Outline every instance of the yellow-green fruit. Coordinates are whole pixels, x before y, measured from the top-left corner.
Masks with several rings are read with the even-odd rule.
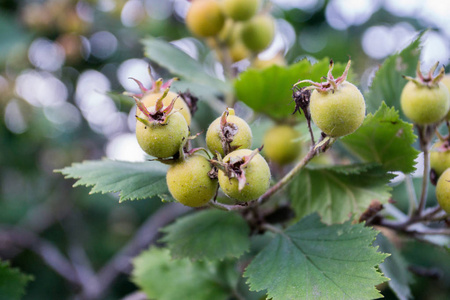
[[[138,120],[136,124],[136,134],[137,140],[141,148],[149,155],[159,158],[166,158],[171,157],[177,153],[182,146],[186,142],[189,132],[188,126],[184,117],[179,112],[175,112],[169,116],[165,124],[150,121],[151,125],[149,127]],[[155,107],[149,107],[148,111],[154,111]],[[146,118],[142,112],[139,116],[144,119]]]
[[[250,57],[251,53],[249,49],[244,45],[242,41],[239,40],[230,45],[229,50],[230,55],[232,62],[236,62],[244,59]]]
[[[225,22],[225,17],[222,11],[220,3],[214,0],[194,0],[191,5],[188,11],[186,18],[186,22],[187,26],[191,32],[200,37],[208,37],[216,35],[220,32]]]
[[[163,100],[163,104],[165,108],[166,107],[171,103],[173,99],[178,98],[175,102],[174,107],[174,109],[178,110],[184,117],[188,125],[188,127],[191,123],[191,115],[190,110],[188,106],[184,100],[175,93],[173,92],[169,92]],[[163,92],[159,92],[155,93],[150,93],[146,94],[142,97],[141,101],[146,107],[155,106],[157,101],[163,94]]]
[[[449,214],[450,212],[450,169],[448,169],[440,176],[436,186],[436,197],[438,201],[439,204],[443,210]]]
[[[359,128],[363,121],[365,116],[365,103],[364,98],[358,88],[351,83],[343,81],[334,92],[319,92],[315,90],[312,92],[310,100],[310,107],[311,117],[314,123],[326,134],[331,137],[338,137],[350,134]]]
[[[264,158],[260,154],[256,154],[245,168],[244,166],[246,183],[242,191],[239,191],[239,184],[237,179],[227,177],[223,171],[219,170],[218,174],[219,184],[225,194],[230,197],[245,202],[250,201],[258,198],[266,192],[270,185],[270,169]],[[232,159],[240,158],[244,156],[249,156],[252,152],[252,150],[246,149],[241,149],[232,152],[223,158],[223,162],[228,163]]]
[[[257,15],[243,24],[243,27],[241,31],[241,36],[242,40],[247,48],[251,50],[256,52],[260,52],[268,47],[271,43],[274,37],[275,31],[275,27],[273,18],[269,15]]]
[[[445,149],[443,146],[445,142],[439,141],[432,146],[430,153],[430,165],[431,169],[433,169],[438,177],[448,168],[450,168],[450,148],[448,145]]]
[[[231,123],[235,125],[237,129],[237,131],[233,138],[233,141],[229,144],[233,147],[239,147],[236,149],[242,149],[249,148],[252,143],[252,133],[250,128],[248,124],[242,119],[234,115],[227,115],[227,123]],[[214,121],[210,125],[207,131],[206,137],[206,141],[208,149],[214,154],[218,151],[223,157],[225,154],[222,146],[221,137],[221,130],[220,126],[221,120],[221,116]]]
[[[441,83],[445,85],[449,91],[450,94],[450,75],[447,74],[441,81]],[[450,109],[446,117],[447,120],[450,120]]]
[[[167,173],[166,180],[170,192],[175,199],[186,206],[197,207],[207,204],[211,198],[215,195],[218,185],[217,179],[212,179],[208,176],[208,172],[211,170],[211,166],[208,160],[205,157],[195,154],[185,159],[186,160],[171,166]]]
[[[302,144],[299,139],[300,135],[295,129],[290,126],[284,125],[279,125],[274,127],[267,131],[264,137],[264,146],[263,150],[266,158],[281,165],[289,164],[297,159],[301,153],[302,148]]]
[[[416,124],[422,125],[436,123],[445,117],[449,111],[450,105],[450,99],[449,92],[443,83],[438,83],[438,85],[434,87],[420,86],[410,80],[403,89],[401,96],[401,107],[404,114]]]
[[[234,20],[239,21],[244,21],[249,19],[254,16],[260,5],[260,0],[223,0],[223,8],[226,15]]]

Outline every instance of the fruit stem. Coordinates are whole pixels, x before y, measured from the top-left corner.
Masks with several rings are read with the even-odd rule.
[[[413,215],[417,208],[417,198],[412,179],[411,175],[406,175],[405,181],[408,194],[409,206],[409,210],[408,215],[411,216]]]
[[[428,125],[420,126],[422,125],[416,125],[418,130],[419,140],[421,149],[423,152],[423,156],[424,164],[423,171],[422,190],[420,198],[418,207],[414,215],[416,217],[420,217],[426,205],[426,199],[428,187],[428,180],[429,176],[428,175],[430,170],[429,161],[429,149],[430,141],[433,135],[435,127]]]
[[[210,207],[218,209],[224,211],[229,211],[231,210],[226,207],[212,201],[211,201],[208,203]]]

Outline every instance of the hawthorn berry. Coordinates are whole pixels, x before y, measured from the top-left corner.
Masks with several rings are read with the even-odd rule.
[[[264,158],[258,153],[258,149],[253,151],[248,149],[239,149],[228,154],[223,160],[224,168],[219,168],[218,175],[219,184],[225,194],[230,197],[243,202],[247,202],[258,198],[266,192],[270,185],[270,177],[271,179],[270,169]]]
[[[166,179],[169,190],[172,196],[178,201],[184,205],[192,207],[198,207],[206,205],[210,199],[214,197],[218,187],[218,180],[210,178],[209,173],[211,171],[212,167],[210,163],[204,156],[197,154],[193,154],[184,160],[172,165],[167,172]]]
[[[260,4],[260,0],[223,0],[223,9],[226,15],[234,20],[239,21],[244,21],[249,19],[254,16],[258,9]]]
[[[225,21],[225,17],[222,10],[221,6],[219,2],[214,0],[193,0],[186,16],[186,22],[187,26],[191,32],[200,37],[208,37],[216,35],[221,31],[224,25]]]
[[[298,158],[302,151],[302,143],[299,139],[300,135],[293,127],[286,125],[277,125],[266,132],[264,139],[264,150],[265,157],[274,162],[280,165],[288,164],[294,161]]]
[[[214,154],[218,153],[223,156],[236,149],[249,148],[252,143],[252,133],[248,124],[242,119],[236,116],[233,109],[228,109],[223,115],[211,123],[206,134],[206,143],[209,150]]]
[[[241,36],[242,40],[247,48],[255,52],[260,52],[265,49],[271,44],[275,34],[275,24],[272,15],[258,15],[247,21],[243,25],[241,32]]]
[[[439,178],[436,187],[436,197],[439,204],[443,210],[449,214],[450,214],[450,169],[446,169],[443,173]]]
[[[136,134],[137,140],[141,148],[149,155],[159,158],[166,158],[171,157],[178,153],[186,142],[189,134],[189,129],[186,121],[182,114],[174,110],[175,98],[170,105],[164,108],[162,99],[169,93],[167,89],[162,97],[158,99],[156,106],[146,108],[144,104],[137,99],[135,99],[139,109],[141,111],[139,115],[136,115],[137,120],[136,127]]]
[[[363,95],[356,86],[346,80],[347,75],[349,70],[351,61],[349,61],[343,75],[335,79],[331,72],[335,63],[331,61],[329,71],[327,77],[327,81],[323,83],[316,83],[309,80],[301,81],[295,85],[305,82],[312,84],[308,89],[314,89],[311,94],[309,107],[312,121],[327,135],[331,137],[339,137],[347,135],[357,130],[361,125],[365,117],[365,103]]]
[[[438,177],[448,168],[450,168],[450,144],[448,140],[444,141],[439,141],[435,143],[432,147],[430,151],[430,166],[434,171]]]
[[[403,112],[410,120],[419,125],[423,125],[436,123],[446,117],[450,107],[450,98],[449,91],[444,84],[440,82],[440,81],[444,75],[444,68],[441,68],[440,73],[435,77],[432,76],[437,67],[437,63],[430,71],[427,76],[423,76],[420,70],[420,65],[417,66],[417,78],[405,77],[409,81],[402,90],[401,97],[401,107]]]

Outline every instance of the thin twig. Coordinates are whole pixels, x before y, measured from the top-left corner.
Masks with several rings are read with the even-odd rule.
[[[314,144],[310,149],[309,151],[304,158],[279,181],[273,186],[266,191],[257,201],[257,203],[262,204],[266,202],[270,197],[289,183],[300,171],[317,153],[318,151],[316,150]]]
[[[57,273],[67,280],[69,282],[77,286],[81,286],[81,284],[72,265],[54,245],[31,232],[20,228],[8,228],[0,231],[0,241],[4,244],[9,243],[17,247],[28,249],[40,256],[44,262],[46,264]]]
[[[139,229],[132,239],[103,267],[98,274],[99,288],[98,294],[95,296],[99,299],[106,290],[107,290],[120,273],[128,273],[131,269],[131,259],[157,239],[159,233],[159,229],[190,210],[188,207],[175,203],[171,203],[165,205],[149,217]]]
[[[408,215],[411,216],[413,215],[417,208],[417,198],[413,183],[411,175],[406,175],[405,178],[406,188],[408,193],[409,207]]]

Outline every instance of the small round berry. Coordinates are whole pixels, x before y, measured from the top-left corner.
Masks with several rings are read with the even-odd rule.
[[[225,17],[222,11],[220,3],[214,0],[194,0],[191,5],[187,14],[186,18],[186,22],[187,26],[191,32],[200,37],[208,37],[216,35],[220,32],[225,22]]]
[[[250,161],[243,169],[245,173],[245,184],[242,190],[239,190],[239,181],[235,178],[229,178],[220,168],[218,174],[219,184],[225,194],[230,197],[238,200],[244,202],[255,200],[266,192],[270,185],[270,169],[264,158],[258,153]],[[230,161],[235,161],[239,159],[252,154],[252,150],[246,149],[241,149],[232,152],[225,156],[223,160],[224,163],[230,163]]]
[[[225,132],[225,139],[229,139],[233,141],[230,142],[230,147],[234,149],[234,150],[238,149],[249,148],[252,143],[252,133],[250,128],[247,122],[231,113],[226,117],[226,123],[224,129],[221,123],[223,116],[218,118],[211,123],[207,131],[206,136],[206,143],[208,148],[213,154],[220,153],[221,157],[225,155],[225,152],[223,148],[223,141],[224,137],[223,135]]]
[[[268,47],[271,43],[274,37],[275,33],[275,27],[273,17],[269,15],[258,15],[244,23],[242,28],[241,33],[242,40],[247,48],[255,52],[260,52]]]
[[[347,81],[344,81],[338,85],[337,90],[321,92],[315,89],[312,93],[310,100],[310,107],[311,117],[314,123],[326,134],[331,137],[338,137],[350,134],[357,130],[362,123],[365,117],[365,102],[362,94],[355,85]]]
[[[163,124],[156,122],[151,122],[147,125],[138,120],[136,123],[136,134],[137,140],[141,148],[149,155],[159,158],[166,158],[174,156],[186,142],[189,133],[189,129],[185,119],[179,112],[175,112],[168,116],[167,121]],[[141,111],[139,117],[144,119],[145,115]],[[149,107],[148,111],[155,110],[155,107]]]
[[[430,86],[420,85],[412,81],[409,81],[404,88],[401,95],[401,107],[404,114],[412,121],[416,124],[422,125],[436,123],[443,119],[449,111],[450,105],[450,98],[448,90],[443,83],[438,83],[434,86]]]
[[[258,9],[260,4],[260,0],[223,0],[223,8],[226,15],[234,20],[239,21],[245,21],[249,19],[254,16]]]
[[[302,151],[302,143],[299,139],[301,135],[295,129],[290,126],[286,125],[277,125],[266,132],[264,139],[264,146],[263,150],[266,158],[280,165],[290,164],[298,158]]]
[[[432,147],[430,151],[430,166],[434,171],[438,177],[448,168],[450,168],[450,145],[448,141],[437,141]]]
[[[448,214],[450,214],[450,169],[448,169],[440,176],[436,186],[436,197],[439,204],[444,211]]]
[[[204,157],[195,153],[194,155],[187,157],[185,160],[171,166],[167,173],[166,179],[169,190],[172,196],[178,201],[184,205],[192,207],[198,207],[206,205],[210,199],[214,197],[218,187],[218,183],[217,179],[211,179],[208,174],[212,168],[208,160]]]

